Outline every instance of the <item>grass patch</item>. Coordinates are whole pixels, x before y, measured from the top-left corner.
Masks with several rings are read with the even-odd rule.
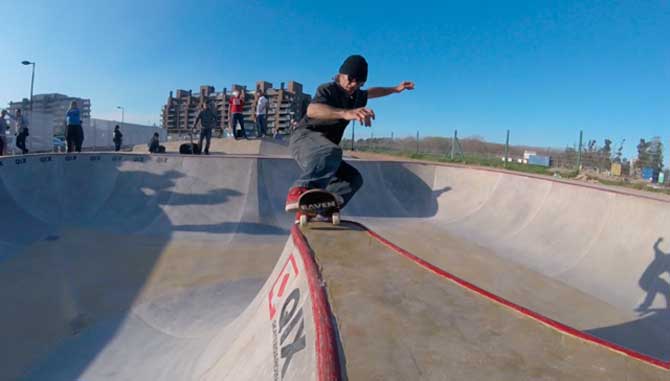
[[[469,154],[456,158],[456,160],[451,160],[449,156],[429,153],[421,153],[381,149],[372,149],[365,147],[360,147],[358,151],[377,153],[403,158],[407,158],[419,160],[446,163],[453,163],[495,168],[504,169],[517,172],[553,176],[558,173],[561,178],[572,179],[580,175],[577,170],[570,170],[553,168],[509,162],[506,164],[499,158]],[[614,186],[638,190],[670,195],[670,189],[650,187],[647,183],[634,182],[630,182],[623,180],[610,180],[587,176],[589,180],[595,181],[603,185]]]

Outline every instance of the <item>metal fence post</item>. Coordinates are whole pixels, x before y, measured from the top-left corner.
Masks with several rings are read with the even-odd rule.
[[[451,145],[450,160],[454,161],[455,151],[455,147],[457,140],[457,130],[454,130],[454,134],[452,140]]]
[[[579,141],[578,149],[577,166],[577,171],[580,172],[581,172],[582,149],[583,139],[583,130],[580,130]]]
[[[417,129],[416,138],[416,153],[418,156],[419,152],[419,132]]]
[[[506,135],[505,153],[504,156],[504,166],[507,167],[509,152],[509,145],[510,131],[508,128]]]

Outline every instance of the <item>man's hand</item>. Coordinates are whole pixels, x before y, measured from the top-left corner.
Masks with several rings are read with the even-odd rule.
[[[344,114],[344,119],[348,120],[352,120],[359,121],[363,125],[367,127],[371,127],[372,122],[375,118],[374,111],[370,109],[362,107],[357,109],[347,110]]]
[[[408,81],[404,81],[395,87],[395,91],[399,93],[405,90],[413,90],[415,86],[414,82]]]

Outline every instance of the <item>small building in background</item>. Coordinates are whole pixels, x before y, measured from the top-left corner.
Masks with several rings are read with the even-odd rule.
[[[524,150],[523,158],[523,162],[524,164],[528,164],[529,157],[532,156],[536,155],[538,154],[534,151],[532,151]]]
[[[532,165],[534,165],[546,167],[550,167],[551,165],[551,157],[542,155],[529,155],[527,159],[527,164]]]
[[[622,164],[620,163],[612,163],[611,166],[611,175],[619,177],[622,176]]]

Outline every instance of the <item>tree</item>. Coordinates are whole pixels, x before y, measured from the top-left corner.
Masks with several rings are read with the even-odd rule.
[[[653,137],[651,141],[649,142],[649,146],[647,151],[649,156],[649,166],[659,171],[663,170],[663,145],[660,137]]]
[[[625,141],[623,138],[619,146],[619,147],[616,152],[615,156],[613,160],[616,163],[621,163],[622,161],[622,157],[623,145]]]
[[[644,139],[640,139],[640,142],[637,147],[638,151],[638,159],[636,163],[636,168],[650,167],[660,171],[663,167],[663,145],[660,137],[653,137],[649,142]]]
[[[599,149],[598,162],[599,168],[602,170],[608,170],[611,166],[611,147],[612,141],[609,139],[605,139],[603,147]]]
[[[638,158],[635,164],[635,168],[643,168],[649,166],[649,155],[648,151],[651,144],[644,139],[640,139],[640,143],[637,146]]]

